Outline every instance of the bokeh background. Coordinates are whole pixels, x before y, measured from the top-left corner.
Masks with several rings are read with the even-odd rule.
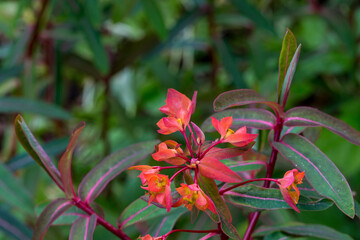
[[[355,0],[311,0],[305,1],[264,0],[93,0],[0,0],[0,162],[13,174],[19,183],[29,194],[32,203],[26,208],[5,191],[0,192],[0,215],[16,219],[17,226],[30,236],[37,214],[52,199],[63,196],[43,170],[28,157],[16,139],[12,124],[17,113],[21,113],[31,129],[55,162],[65,149],[72,130],[80,120],[86,122],[73,162],[73,176],[75,184],[79,183],[84,175],[108,154],[130,144],[155,138],[166,139],[156,133],[156,124],[162,115],[157,109],[164,104],[167,88],[174,88],[191,97],[194,91],[198,90],[198,101],[193,120],[199,124],[213,113],[212,102],[219,93],[236,88],[252,88],[271,100],[276,100],[278,72],[277,65],[283,37],[287,28],[291,29],[302,49],[287,107],[302,105],[316,107],[343,120],[360,131],[360,2]],[[348,180],[357,200],[360,190],[360,148],[323,129],[317,144],[335,163]],[[325,224],[360,240],[359,219],[348,219],[335,206],[323,212],[304,212],[295,215],[293,211],[277,211],[263,215],[262,222],[268,224],[295,221]],[[134,171],[121,175],[112,182],[97,201],[105,210],[107,219],[114,223],[121,212],[126,206],[144,193]],[[55,226],[49,230],[46,239],[67,239],[70,226]],[[100,226],[95,233],[95,239],[115,239]],[[246,219],[239,210],[237,227],[241,233],[246,227]],[[12,239],[10,233],[0,223],[0,239]],[[188,216],[183,216],[177,226],[192,228]],[[172,239],[197,239],[195,235],[178,235]],[[138,233],[135,227],[128,232],[136,239]],[[206,223],[201,216],[197,222],[199,228]],[[278,174],[283,174],[280,160]]]

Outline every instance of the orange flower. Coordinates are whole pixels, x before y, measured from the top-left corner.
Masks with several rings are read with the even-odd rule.
[[[161,119],[156,125],[160,128],[158,131],[159,133],[167,135],[177,131],[183,131],[189,123],[191,115],[194,110],[196,93],[195,93],[192,101],[187,97],[183,94],[179,92],[174,89],[168,89],[166,104],[158,109],[163,113],[169,116]]]
[[[224,142],[228,142],[235,146],[240,147],[246,146],[248,144],[255,140],[258,135],[259,134],[251,134],[247,133],[247,131],[246,127],[243,127],[239,129],[235,132],[229,127],[233,124],[233,119],[230,115],[230,117],[226,117],[221,119],[220,121],[213,117],[212,118],[212,123],[215,129],[219,132],[221,136],[220,140],[223,140]]]
[[[295,211],[300,212],[296,205],[298,202],[300,194],[300,192],[297,187],[297,184],[301,184],[303,178],[305,174],[305,172],[300,172],[296,169],[292,169],[292,170],[287,171],[284,176],[284,177],[278,180],[280,184],[278,184],[281,192],[284,198],[284,199]]]
[[[144,186],[147,185],[148,181],[152,175],[159,173],[159,169],[160,168],[151,166],[145,165],[136,165],[138,166],[134,166],[127,169],[130,170],[138,170],[142,171],[138,177],[140,178],[142,183]]]
[[[156,151],[156,152],[152,154],[153,159],[157,161],[165,161],[171,164],[176,165],[181,165],[185,163],[184,159],[180,157],[177,156],[179,155],[183,155],[183,151],[180,147],[180,143],[179,145],[176,141],[168,140],[166,141],[161,143],[157,146],[155,147]]]
[[[143,240],[161,240],[164,238],[160,237],[151,237],[151,235],[147,234],[147,235],[143,237],[139,236],[141,237],[138,237],[138,239]]]
[[[213,203],[209,197],[203,192],[197,184],[193,184],[189,185],[181,183],[181,187],[177,188],[176,189],[182,197],[179,201],[174,204],[173,207],[177,207],[183,204],[184,204],[187,209],[191,211],[194,205],[200,210],[204,211],[208,209],[214,213],[217,214]]]
[[[170,211],[172,203],[171,193],[170,182],[168,176],[161,174],[152,174],[150,175],[146,175],[147,181],[147,187],[141,187],[144,189],[149,191],[149,205],[153,200],[153,202],[158,203],[165,207],[166,207],[168,213]]]

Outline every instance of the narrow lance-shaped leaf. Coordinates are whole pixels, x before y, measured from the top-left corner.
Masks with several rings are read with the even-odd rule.
[[[278,89],[278,102],[280,102],[280,94],[284,81],[287,70],[294,55],[297,48],[297,44],[296,39],[293,33],[288,29],[287,30],[283,40],[279,60],[279,68]]]
[[[247,207],[257,209],[269,210],[286,209],[292,209],[284,199],[279,189],[269,188],[264,188],[259,186],[253,185],[248,185],[246,186],[239,187],[225,194],[225,199],[230,203],[236,206]],[[333,204],[331,201],[326,199],[313,201],[306,197],[302,196],[303,192],[302,191],[297,205],[298,209],[302,210],[317,211],[324,210],[332,206]]]
[[[285,107],[290,90],[293,78],[296,68],[300,53],[301,48],[301,44],[300,44],[297,49],[294,55],[286,72],[286,73],[282,87],[279,98],[279,104],[283,107]]]
[[[280,153],[285,158],[290,161],[301,171],[305,171],[305,176],[310,185],[321,195],[330,199],[333,200],[337,207],[347,215],[352,218],[354,217],[354,202],[351,190],[345,178],[331,160],[314,145],[310,141],[305,138],[295,134],[287,134],[282,140],[282,142],[274,142],[273,145]]]
[[[138,162],[147,156],[153,151],[154,147],[159,141],[155,140],[135,144],[120,150],[110,155],[103,160],[94,168],[89,172],[81,182],[79,186],[78,192],[81,199],[86,202],[91,202],[100,194],[110,181],[122,172]]]
[[[11,171],[2,163],[0,161],[0,200],[1,200],[15,207],[25,213],[29,215],[33,215],[33,204],[29,194],[22,184],[21,185],[13,175]]]
[[[59,187],[61,189],[63,189],[60,174],[58,170],[54,165],[39,143],[37,141],[26,124],[24,120],[21,115],[18,115],[15,120],[15,132],[18,139],[24,148],[28,153],[48,174]]]
[[[350,240],[352,239],[349,235],[341,233],[327,226],[316,224],[291,223],[286,225],[280,226],[260,227],[252,236],[263,236],[267,235],[272,232],[281,231],[292,235],[299,236],[305,236],[318,238],[322,239],[333,240]]]
[[[158,221],[153,221],[147,223],[151,224],[151,222],[155,223],[149,230],[150,235],[156,237],[161,236],[167,233],[172,230],[177,220],[185,213],[189,211],[185,208],[177,208],[168,213],[164,216],[159,218]]]
[[[13,216],[13,214],[9,213],[7,210],[0,208],[0,231],[6,236],[10,237],[11,239],[22,240],[29,240],[31,239],[32,231],[22,223]]]
[[[360,146],[360,132],[350,126],[344,122],[329,115],[317,109],[309,107],[295,107],[286,112],[284,124],[287,126],[309,126],[311,127],[322,126],[344,138],[352,143]]]
[[[69,240],[92,240],[93,238],[93,234],[96,226],[97,220],[97,216],[94,214],[90,215],[92,216],[86,217],[79,217],[73,224],[70,231]]]
[[[59,162],[59,170],[61,174],[62,184],[63,182],[64,191],[67,197],[70,198],[74,197],[76,195],[74,189],[72,181],[71,170],[72,155],[78,138],[85,125],[84,121],[78,124],[78,125],[73,132],[73,133],[67,148],[65,152],[62,156]]]
[[[242,180],[242,178],[224,164],[215,158],[206,156],[206,157],[202,159],[198,165],[199,170],[200,174],[208,178],[214,179],[225,182],[229,182],[234,183],[243,181]]]
[[[22,98],[12,97],[7,97],[5,98],[0,98],[0,113],[28,113],[37,114],[51,118],[63,120],[68,120],[72,118],[71,114],[65,110],[55,105],[41,101]]]
[[[72,206],[70,200],[61,198],[62,199],[57,199],[53,201],[46,207],[38,218],[36,224],[35,223],[34,233],[32,239],[33,240],[39,240],[43,239],[49,226],[60,216],[65,212]]]
[[[205,131],[209,132],[211,131],[215,131],[215,128],[213,127],[211,117],[215,117],[216,119],[220,120],[225,117],[231,116],[233,119],[232,129],[239,128],[245,126],[250,128],[261,129],[272,129],[276,123],[276,119],[274,115],[269,111],[262,109],[254,109],[245,108],[241,109],[231,109],[219,112],[214,114],[210,117],[205,120],[201,127]]]
[[[221,111],[228,108],[236,106],[240,106],[244,105],[260,103],[258,104],[264,104],[268,106],[274,110],[276,112],[281,113],[282,109],[279,104],[267,100],[258,93],[256,91],[249,89],[236,89],[238,90],[233,90],[225,92],[219,95],[214,101],[213,106],[215,111]]]

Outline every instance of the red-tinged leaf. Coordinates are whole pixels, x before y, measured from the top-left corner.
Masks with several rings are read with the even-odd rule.
[[[286,103],[289,93],[293,78],[296,68],[300,53],[301,45],[300,43],[293,57],[287,70],[279,97],[279,104],[284,107],[285,107]]]
[[[300,213],[300,211],[297,207],[295,203],[293,202],[291,197],[289,193],[286,189],[280,187],[280,191],[283,197],[283,198],[288,205],[297,212]]]
[[[309,107],[295,107],[286,112],[285,116],[285,120],[284,124],[287,126],[307,126],[311,127],[322,126],[344,138],[352,143],[360,146],[360,132],[356,130],[344,122],[329,115],[317,109]]]
[[[208,178],[215,179],[220,181],[234,183],[241,182],[242,178],[224,164],[222,163],[218,160],[214,158],[205,156],[206,157],[201,160],[198,166],[200,174]]]
[[[210,197],[214,204],[217,212],[219,216],[223,219],[227,220],[227,222],[231,223],[232,219],[231,213],[230,212],[223,198],[219,193],[218,187],[217,186],[214,180],[203,176],[199,176],[198,179],[198,183],[199,185],[206,194],[206,195]],[[216,222],[220,221],[219,217],[217,217],[218,221]]]
[[[213,104],[215,112],[216,111],[221,111],[228,108],[232,107],[258,103],[260,104],[264,104],[268,106],[274,110],[276,112],[281,113],[282,109],[279,104],[267,100],[258,93],[256,91],[249,89],[236,89],[238,90],[233,90],[225,92],[221,94],[215,99]]]
[[[191,124],[193,128],[196,135],[196,140],[199,142],[197,143],[202,145],[203,144],[205,140],[205,136],[203,132],[195,123],[191,122]]]
[[[223,148],[219,148],[213,147],[206,155],[206,157],[209,157],[214,158],[218,160],[221,160],[236,157],[241,155],[245,153],[250,150],[255,143],[256,142],[252,142],[244,147]]]
[[[97,217],[94,213],[93,215],[86,217],[79,217],[73,224],[70,231],[69,240],[91,240],[93,239],[93,235],[96,225],[97,221]]]
[[[231,116],[233,118],[233,122],[231,128],[232,129],[237,129],[244,126],[251,128],[260,129],[271,129],[275,126],[276,122],[276,118],[275,118],[274,114],[269,111],[262,109],[240,108],[242,109],[231,109],[219,112],[214,114],[210,117],[205,120],[201,127],[205,132],[215,131],[215,128],[213,127],[211,117],[213,117],[219,120],[225,117]]]
[[[42,167],[58,186],[61,189],[63,189],[59,170],[53,164],[49,157],[41,146],[37,141],[26,124],[24,120],[21,115],[18,115],[15,120],[15,132],[18,139],[21,144],[31,157]]]
[[[224,217],[220,215],[221,223],[221,228],[222,230],[228,237],[232,239],[236,239],[241,240],[241,239],[238,233],[236,228],[227,220],[223,218]]]
[[[39,240],[43,239],[45,235],[47,230],[52,223],[72,206],[70,200],[61,198],[62,199],[57,199],[51,202],[43,211],[38,218],[36,223],[35,226],[33,235],[32,240]]]
[[[330,199],[333,200],[337,207],[347,215],[352,218],[354,217],[354,202],[351,190],[345,178],[331,160],[314,145],[310,141],[305,138],[295,134],[287,134],[282,140],[282,142],[274,142],[273,145],[280,153],[285,158],[292,162],[299,171],[305,171],[305,176],[310,185],[321,195]]]
[[[81,182],[79,186],[78,193],[81,199],[86,202],[92,202],[103,190],[111,180],[130,167],[146,157],[154,150],[154,146],[160,141],[157,140],[149,141],[135,144],[120,150],[110,155],[103,160],[94,168],[89,172]]]
[[[285,76],[289,67],[291,61],[295,53],[297,48],[297,44],[296,39],[293,33],[288,29],[287,30],[282,43],[282,48],[280,53],[279,62],[279,68],[278,89],[278,103],[280,100],[280,93],[284,82]]]
[[[61,179],[63,184],[65,195],[66,193],[67,198],[71,198],[75,196],[76,195],[74,189],[72,181],[71,170],[72,155],[78,138],[85,125],[84,121],[78,124],[78,125],[74,130],[72,136],[65,152],[60,159],[59,164],[59,170],[61,174]]]

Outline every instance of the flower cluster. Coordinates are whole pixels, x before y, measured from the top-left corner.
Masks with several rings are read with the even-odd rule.
[[[152,158],[159,162],[165,162],[172,165],[163,167],[157,166],[138,165],[130,168],[141,171],[139,177],[142,183],[142,188],[148,191],[148,203],[155,203],[164,207],[168,212],[172,208],[184,205],[188,210],[192,211],[194,207],[202,211],[208,210],[217,215],[217,211],[213,202],[205,193],[198,183],[199,179],[204,177],[227,183],[236,183],[235,187],[242,185],[243,180],[239,175],[224,164],[221,160],[239,156],[243,154],[253,146],[255,138],[259,135],[248,133],[246,127],[241,127],[235,131],[230,128],[233,124],[233,119],[231,116],[220,119],[212,118],[212,124],[214,128],[221,136],[214,141],[206,141],[204,132],[194,123],[190,121],[192,115],[195,109],[197,92],[195,92],[191,100],[183,94],[173,89],[169,89],[167,95],[166,104],[158,109],[167,116],[161,119],[157,123],[159,133],[166,135],[176,132],[180,132],[183,136],[186,144],[185,148],[179,143],[173,140],[169,140],[162,142],[155,147],[155,153],[152,154]],[[299,198],[299,191],[295,184],[300,184],[304,174],[295,169],[287,172],[283,178],[278,180],[273,179],[271,180],[277,182],[286,202],[293,208],[298,211],[296,204]],[[172,197],[171,184],[176,176],[186,172],[188,177],[187,183],[181,183],[179,187],[175,188],[176,192],[181,196],[176,199]],[[159,173],[165,169],[178,169],[170,178],[166,175]],[[163,239],[161,238],[152,238],[149,234],[139,239]],[[220,148],[217,145],[225,143],[233,145]]]

